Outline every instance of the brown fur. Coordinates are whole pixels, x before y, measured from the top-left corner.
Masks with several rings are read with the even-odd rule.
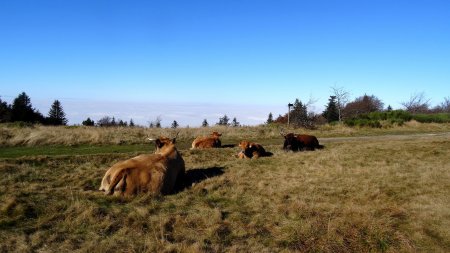
[[[217,132],[214,132],[210,135],[212,136],[200,136],[195,139],[194,140],[192,144],[192,149],[199,148],[201,149],[206,148],[220,148],[221,146],[221,142],[219,138],[222,134],[221,134]]]
[[[149,192],[155,195],[172,193],[176,188],[182,185],[185,172],[185,166],[184,161],[175,146],[175,139],[171,140],[165,137],[161,137],[155,141],[156,145],[156,149],[155,154],[150,154],[140,155],[130,159],[116,163],[108,170],[102,180],[100,190],[105,191],[105,194],[111,194],[128,196],[137,194],[143,192]]]
[[[298,135],[291,133],[284,135],[285,140],[284,142],[283,149],[295,151],[308,150],[322,149],[324,145],[320,145],[317,138],[315,136],[309,135]]]
[[[242,141],[239,143],[239,147],[242,149],[241,151],[238,155],[239,158],[253,158],[258,159],[256,158],[262,157],[267,155],[267,153],[264,148],[260,144],[252,142],[246,141]]]

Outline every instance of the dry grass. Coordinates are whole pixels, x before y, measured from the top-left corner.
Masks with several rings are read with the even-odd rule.
[[[188,172],[188,187],[177,194],[155,198],[144,194],[129,200],[104,195],[96,190],[105,171],[114,162],[137,154],[131,153],[101,155],[24,157],[0,160],[0,251],[7,252],[63,252],[72,251],[95,252],[293,252],[450,252],[450,135],[430,136],[388,140],[384,139],[337,140],[327,143],[324,150],[311,152],[287,153],[280,150],[282,143],[273,146],[269,130],[263,129],[269,140],[261,142],[274,156],[255,160],[242,160],[232,157],[238,152],[237,148],[206,150],[182,150]],[[130,131],[126,138],[131,141],[153,133],[146,129],[120,130]],[[184,129],[182,138],[198,134],[202,129]],[[114,134],[112,129],[95,129],[102,134]],[[76,128],[79,137],[93,135]],[[239,133],[226,132],[234,138],[240,138]],[[244,127],[242,135],[250,134]]]
[[[27,127],[15,127],[5,124],[0,124],[0,146],[27,146],[32,147],[46,145],[61,145],[70,146],[87,144],[92,145],[105,145],[140,144],[145,143],[147,137],[172,136],[179,132],[178,140],[191,143],[195,137],[208,135],[213,131],[217,131],[223,134],[222,139],[226,142],[231,142],[235,143],[242,139],[259,140],[267,140],[269,139],[278,140],[280,136],[280,127],[275,125],[271,126],[238,127],[236,128],[230,127],[216,126],[204,128],[159,129],[155,128],[128,128],[118,127],[108,128],[76,126],[64,127],[41,126]],[[285,132],[291,132],[311,134],[321,138],[327,137],[348,136],[387,135],[388,134],[405,134],[439,132],[450,132],[450,123],[437,124],[433,123],[423,124],[413,121],[401,126],[377,129],[369,128],[352,128],[341,125],[332,126],[328,125],[321,126],[315,130],[285,128]]]

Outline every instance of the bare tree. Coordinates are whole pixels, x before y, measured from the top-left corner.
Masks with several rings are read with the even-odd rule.
[[[415,93],[411,95],[409,100],[404,102],[401,102],[401,105],[405,107],[406,111],[410,112],[411,113],[422,113],[427,112],[429,111],[430,103],[430,99],[426,98],[424,92],[420,92],[422,93]]]
[[[370,113],[371,112],[382,111],[384,105],[382,101],[375,96],[373,95],[369,96],[365,94],[365,95],[362,96],[357,98],[353,101],[346,104],[345,108],[343,108],[343,113],[346,119],[347,118],[357,117],[358,115]]]
[[[433,111],[438,112],[450,113],[450,97],[445,97],[443,102],[434,108]]]
[[[338,119],[340,123],[342,120],[342,112],[348,102],[350,94],[342,87],[338,87],[335,85],[332,87],[331,88],[336,100],[336,105],[338,113]]]

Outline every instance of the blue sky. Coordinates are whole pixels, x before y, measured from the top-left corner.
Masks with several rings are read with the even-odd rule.
[[[317,102],[309,109],[320,113],[328,99],[332,86],[342,87],[350,93],[351,100],[365,94],[377,96],[387,105],[397,108],[413,94],[424,92],[434,106],[450,95],[450,1],[427,0],[417,1],[384,0],[350,1],[341,0],[289,1],[109,1],[12,1],[0,1],[0,98],[10,103],[22,90],[28,94],[34,107],[46,115],[54,99],[60,100],[71,124],[79,124],[88,117],[97,120],[103,116],[112,116],[144,125],[160,116],[167,127],[175,119],[182,125],[199,126],[205,117],[213,125],[223,113],[236,118],[242,123],[251,125],[263,123],[270,111],[276,116],[287,112],[287,104],[298,98],[305,102],[312,98]]]

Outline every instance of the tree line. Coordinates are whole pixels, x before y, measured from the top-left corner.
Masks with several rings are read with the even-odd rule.
[[[360,96],[349,102],[349,93],[341,87],[332,87],[332,94],[330,96],[323,112],[319,114],[312,112],[308,112],[308,107],[315,102],[310,99],[307,103],[303,103],[297,98],[292,105],[292,110],[288,109],[289,111],[283,115],[279,115],[275,120],[270,112],[266,123],[281,123],[285,124],[288,123],[300,127],[311,128],[321,124],[337,122],[344,122],[348,125],[355,125],[354,120],[359,119],[365,119],[380,120],[382,117],[376,113],[393,111],[393,109],[389,104],[385,109],[383,101],[374,95],[366,95]],[[401,111],[396,113],[388,114],[384,117],[399,117],[404,112],[414,115],[425,114],[450,113],[450,97],[446,97],[439,105],[431,108],[430,99],[426,98],[424,93],[418,93],[412,95],[409,100],[400,103],[403,108],[395,111]],[[443,122],[439,118],[437,122]]]
[[[22,92],[14,99],[12,104],[9,104],[0,98],[0,123],[13,122],[22,122],[32,124],[55,125],[55,126],[62,125],[67,125],[68,121],[62,105],[58,99],[54,101],[46,117],[32,106],[30,97],[24,92]],[[82,121],[82,125],[87,126],[112,127],[118,126],[119,127],[134,127],[136,126],[132,118],[129,122],[113,117],[105,116],[96,122],[89,117],[86,120]],[[230,119],[226,114],[222,117],[220,117],[216,125],[237,127],[241,125],[234,116],[230,123]],[[154,121],[150,121],[148,126],[151,128],[162,128],[161,123],[162,119],[159,115]],[[171,125],[172,128],[178,128],[179,126],[178,122],[174,120]],[[203,128],[209,126],[207,119],[204,119],[202,123]]]
[[[332,95],[330,95],[324,111],[321,113],[309,112],[307,108],[316,102],[311,99],[305,103],[297,98],[287,113],[279,116],[275,119],[270,112],[266,124],[279,123],[285,124],[288,123],[300,127],[311,128],[321,124],[337,122],[351,122],[347,125],[353,125],[356,123],[350,121],[357,119],[372,119],[380,117],[379,112],[389,112],[394,111],[389,104],[385,109],[383,101],[374,95],[364,95],[356,98],[352,101],[349,101],[349,92],[340,87],[332,87]],[[8,104],[0,99],[0,123],[9,122],[22,122],[34,124],[36,123],[46,125],[67,125],[67,119],[60,101],[54,100],[46,116],[45,116],[32,106],[30,97],[23,91],[14,99],[12,104]],[[430,99],[426,98],[423,92],[411,96],[410,99],[401,103],[403,107],[400,111],[416,114],[450,113],[450,97],[446,97],[443,102],[434,107],[430,107]],[[89,126],[112,127],[110,126],[131,127],[136,126],[132,119],[128,122],[114,117],[106,116],[96,122],[89,118],[83,121],[82,125]],[[240,125],[235,116],[230,122],[230,118],[225,114],[215,125],[237,127]],[[162,119],[159,115],[154,121],[149,122],[148,126],[151,128],[161,128],[161,123]],[[201,125],[205,128],[209,126],[207,119],[204,119]],[[172,128],[179,128],[178,122],[174,120],[171,125]],[[403,115],[400,112],[391,115]],[[425,122],[430,119],[424,119]]]
[[[9,105],[4,101],[0,100],[0,123],[9,122],[13,122],[38,123],[46,125],[66,125],[68,121],[62,107],[60,101],[56,100],[52,104],[46,117],[36,109],[32,107],[31,100],[29,96],[24,92],[23,92],[16,97],[11,105]]]

